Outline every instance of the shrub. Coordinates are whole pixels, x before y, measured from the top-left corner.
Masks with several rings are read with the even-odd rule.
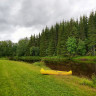
[[[22,61],[31,62],[41,61],[41,57],[37,56],[22,56],[20,57],[17,56],[9,58],[11,60],[17,60],[18,62],[18,60]]]
[[[69,37],[66,43],[68,52],[73,55],[77,53],[76,52],[77,47],[76,42],[77,42],[75,37]]]
[[[90,87],[94,87],[94,86],[93,82],[87,79],[83,79],[80,84],[82,85],[86,85]]]
[[[42,67],[45,66],[44,62],[36,62],[34,63],[32,64],[34,65]]]
[[[93,88],[96,88],[96,76],[94,75],[92,75],[92,80],[84,79],[82,80],[80,84],[82,85],[86,85]]]
[[[92,75],[92,80],[94,85],[96,85],[96,75]]]

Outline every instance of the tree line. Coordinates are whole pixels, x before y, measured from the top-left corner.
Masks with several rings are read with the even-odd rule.
[[[10,41],[0,41],[0,56],[61,56],[78,55],[95,55],[96,45],[96,12],[91,12],[90,16],[89,17],[85,16],[81,16],[79,20],[70,19],[69,21],[63,21],[59,23],[57,23],[49,28],[47,26],[42,30],[41,34],[40,34],[36,36],[35,35],[30,37],[29,40],[27,37],[23,39],[19,40],[19,42],[17,43],[13,43]]]

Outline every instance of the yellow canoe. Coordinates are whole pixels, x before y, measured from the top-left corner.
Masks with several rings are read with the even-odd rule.
[[[69,72],[65,71],[61,71],[51,70],[45,70],[42,68],[41,67],[40,73],[42,74],[55,75],[72,75],[72,71],[67,71]]]

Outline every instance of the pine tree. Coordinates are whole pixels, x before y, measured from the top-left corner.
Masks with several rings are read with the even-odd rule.
[[[78,54],[81,55],[85,55],[86,53],[86,49],[85,42],[79,39],[77,50]]]
[[[84,17],[80,17],[79,28],[79,39],[84,40],[86,39],[88,31],[88,21],[86,16],[82,16]]]
[[[28,43],[26,54],[26,56],[30,56],[30,49],[33,45],[33,36],[31,34],[31,36]]]
[[[65,25],[64,20],[60,25],[59,29],[58,38],[57,50],[57,54],[58,56],[62,56],[66,55],[66,40],[67,34],[65,37],[65,33],[64,28]]]
[[[48,48],[48,56],[52,56],[56,55],[55,52],[55,45],[54,40],[51,40]]]
[[[88,27],[88,35],[89,45],[89,49],[93,50],[92,51],[92,54],[95,55],[96,41],[96,28],[95,23],[96,25],[94,13],[93,11],[90,15],[88,25],[89,29]],[[96,14],[96,13],[95,12],[95,14]]]
[[[49,43],[48,44],[49,36],[49,30],[47,26],[44,31],[43,29],[41,34],[40,41],[40,56],[46,56],[47,55],[47,51],[46,53]]]

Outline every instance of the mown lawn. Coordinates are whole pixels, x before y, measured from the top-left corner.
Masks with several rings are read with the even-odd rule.
[[[0,96],[96,96],[96,89],[94,88],[89,87],[84,85],[80,85],[80,83],[82,80],[82,78],[80,78],[73,76],[56,76],[44,75],[40,74],[40,66],[38,66],[22,62],[13,61],[5,60],[0,60]]]

